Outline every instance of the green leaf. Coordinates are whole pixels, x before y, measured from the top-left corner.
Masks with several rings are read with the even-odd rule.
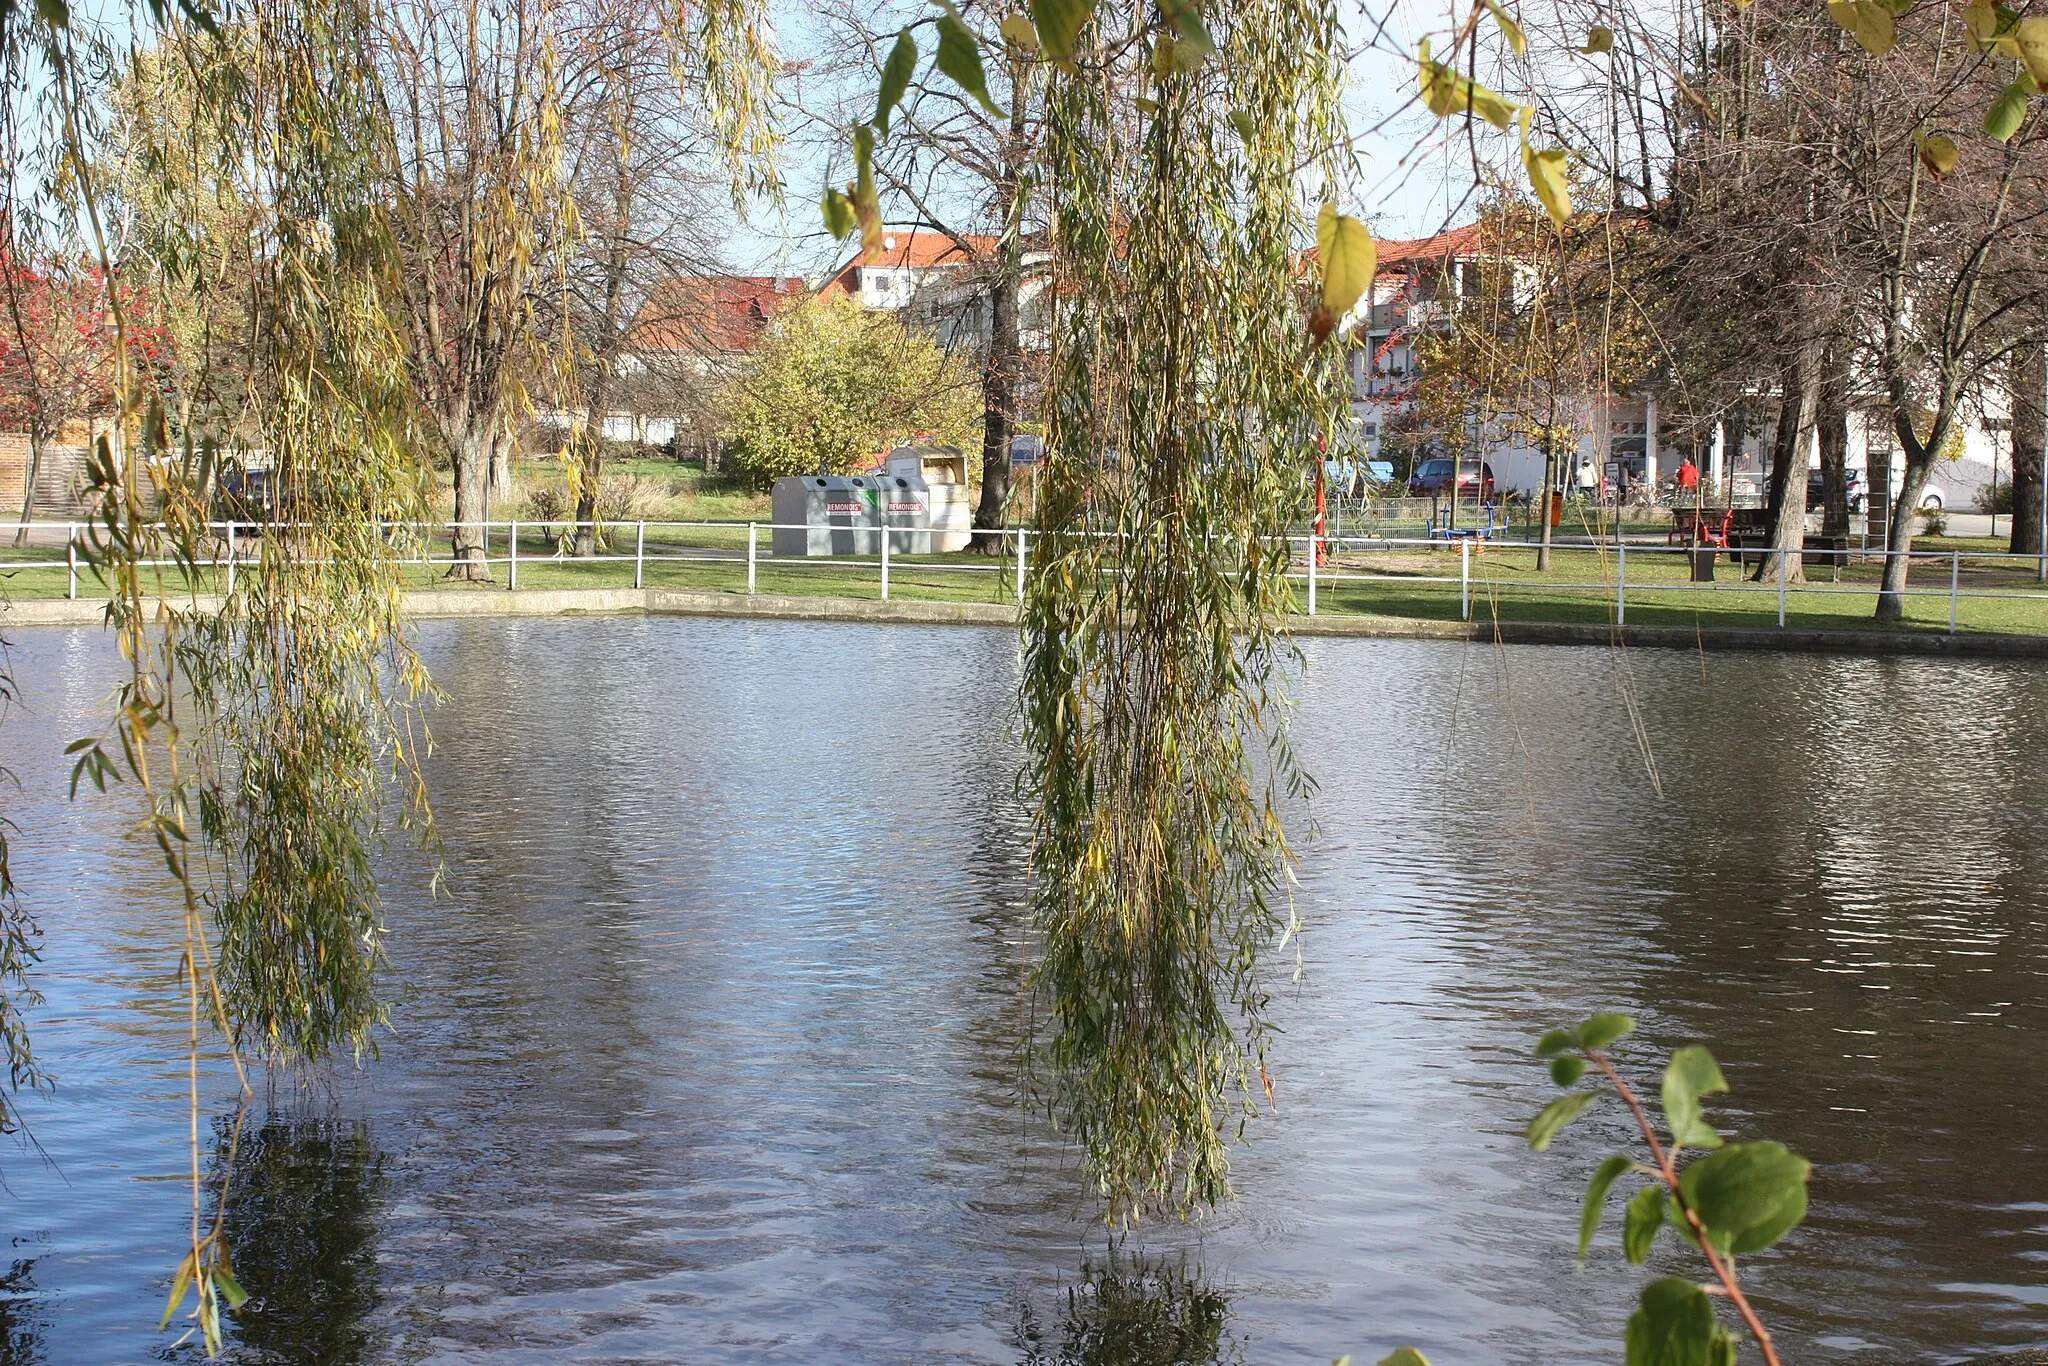
[[[1605,1159],[1596,1170],[1589,1184],[1582,1209],[1578,1247],[1578,1260],[1580,1265],[1604,1215],[1607,1197],[1615,1181],[1635,1165],[1628,1157],[1616,1155]]]
[[[1526,104],[1520,111],[1521,153],[1527,175],[1533,190],[1556,226],[1563,227],[1571,215],[1567,153],[1557,148],[1536,151],[1528,141],[1532,110]],[[1627,1032],[1634,1024],[1628,1017],[1615,1015],[1597,1015],[1575,1030],[1581,1047],[1590,1050],[1598,1048]],[[1602,1022],[1620,1022],[1618,1031],[1595,1042],[1590,1041],[1594,1027]]]
[[[1540,1037],[1535,1049],[1536,1056],[1540,1058],[1548,1057],[1575,1047],[1576,1041],[1574,1032],[1554,1028]]]
[[[1631,1366],[1733,1366],[1736,1341],[1716,1320],[1710,1299],[1701,1287],[1684,1279],[1668,1278],[1649,1283],[1642,1291],[1637,1311],[1630,1317],[1626,1329],[1626,1362]]]
[[[1424,38],[1420,45],[1419,68],[1419,87],[1425,105],[1439,118],[1461,113],[1474,113],[1504,132],[1516,118],[1517,106],[1490,90],[1474,83],[1445,65],[1431,60],[1429,39]]]
[[[1635,1030],[1635,1022],[1631,1016],[1615,1013],[1600,1013],[1591,1017],[1579,1026],[1575,1032],[1579,1046],[1588,1051],[1599,1051]]]
[[[1945,176],[1953,171],[1958,161],[1958,149],[1953,140],[1943,134],[1934,134],[1923,137],[1916,135],[1915,141],[1922,164],[1936,176]]]
[[[1036,53],[1040,47],[1036,27],[1028,16],[1018,13],[1007,16],[1002,21],[998,29],[1007,41],[1024,53]]]
[[[1576,1085],[1586,1072],[1588,1064],[1584,1058],[1575,1054],[1566,1054],[1552,1059],[1550,1066],[1550,1074],[1554,1083],[1563,1088],[1569,1088]]]
[[[1429,1359],[1419,1351],[1411,1347],[1401,1347],[1380,1361],[1377,1366],[1430,1366]]]
[[[63,29],[68,27],[69,19],[69,10],[64,0],[36,0],[36,9],[39,16],[53,29]]]
[[[1625,1255],[1631,1264],[1640,1265],[1645,1261],[1666,1216],[1666,1191],[1662,1185],[1649,1185],[1639,1190],[1626,1206],[1623,1238]]]
[[[1707,1235],[1718,1250],[1739,1256],[1769,1248],[1803,1220],[1807,1205],[1807,1182],[1812,1165],[1774,1141],[1733,1144],[1687,1167],[1680,1175],[1680,1189],[1685,1201],[1706,1227]]]
[[[1499,0],[1485,0],[1485,4],[1515,55],[1519,57],[1525,55],[1527,46],[1526,37],[1521,27],[1507,12]]]
[[[937,23],[939,39],[934,61],[936,68],[977,101],[992,117],[1001,118],[1005,113],[989,96],[979,45],[953,5],[948,1]]]
[[[2048,16],[2033,15],[2019,20],[2013,32],[2021,58],[2038,87],[2048,88]]]
[[[160,1331],[167,1327],[183,1299],[185,1291],[191,1284],[196,1266],[196,1258],[193,1252],[188,1251],[176,1270],[174,1281],[159,1327]]]
[[[1876,0],[1828,0],[1827,8],[1829,15],[1873,57],[1882,57],[1892,49],[1896,42],[1894,15],[1890,8]]]
[[[853,206],[861,232],[863,254],[867,255],[881,249],[883,240],[879,198],[873,171],[874,130],[869,125],[859,125],[853,130],[857,178],[850,190]]]
[[[1710,1052],[1703,1046],[1693,1045],[1675,1050],[1667,1066],[1662,1083],[1662,1104],[1673,1145],[1718,1148],[1724,1140],[1705,1119],[1700,1104],[1701,1096],[1728,1092],[1728,1086]]]
[[[212,1273],[212,1279],[221,1293],[228,1301],[231,1309],[240,1310],[250,1297],[248,1293],[234,1278],[224,1265],[216,1268]]]
[[[1995,99],[1987,111],[1984,122],[1984,132],[2000,143],[2008,142],[2025,120],[2028,99],[2034,85],[2029,77],[2023,76],[2006,86]]]
[[[1251,114],[1243,110],[1231,111],[1228,117],[1230,123],[1247,145],[1252,144],[1257,126]]]
[[[1057,61],[1071,63],[1080,32],[1095,11],[1095,0],[1028,0],[1028,6],[1041,44],[1046,54]]]
[[[1338,213],[1333,203],[1326,202],[1319,211],[1317,229],[1318,247],[1323,273],[1322,307],[1327,313],[1332,327],[1347,314],[1372,285],[1376,267],[1376,245],[1369,231],[1361,221]]]
[[[1609,53],[1612,49],[1614,44],[1614,35],[1611,29],[1603,25],[1595,24],[1590,29],[1586,45],[1580,50],[1584,53],[1589,54]]]
[[[914,73],[919,52],[910,29],[906,26],[899,34],[882,69],[877,109],[872,124],[886,137],[892,113],[900,102]]]
[[[1558,1132],[1578,1116],[1597,1097],[1594,1091],[1572,1093],[1558,1098],[1545,1107],[1530,1123],[1526,1132],[1531,1149],[1539,1152],[1545,1150]]]
[[[852,201],[840,191],[827,188],[820,205],[826,229],[835,239],[842,240],[851,235],[857,226],[857,218]]]
[[[1215,42],[1201,16],[1195,0],[1160,0],[1161,10],[1183,43],[1190,44],[1205,58],[1215,52]]]
[[[1154,43],[1151,56],[1151,63],[1154,75],[1163,79],[1168,76],[1191,74],[1199,69],[1209,54],[1209,50],[1196,43],[1162,34]]]

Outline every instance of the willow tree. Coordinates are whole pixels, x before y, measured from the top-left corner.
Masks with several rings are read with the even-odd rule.
[[[191,1232],[165,1320],[189,1299],[195,1330],[217,1348],[224,1309],[241,1302],[215,1214],[207,1219],[199,1135],[203,1057],[296,1066],[372,1050],[383,1010],[378,981],[384,930],[370,858],[395,781],[403,820],[424,831],[428,816],[418,763],[427,741],[415,704],[429,685],[401,620],[403,540],[385,532],[422,515],[443,412],[421,371],[404,247],[408,145],[391,137],[393,102],[406,99],[388,41],[412,10],[393,0],[290,0],[215,13],[195,0],[134,6],[99,25],[45,0],[28,10],[0,0],[0,92],[10,145],[33,144],[39,159],[17,163],[7,194],[26,184],[42,220],[76,225],[104,277],[115,342],[110,386],[117,412],[89,458],[97,510],[86,543],[128,671],[103,730],[73,743],[74,788],[127,782],[176,892],[181,931],[174,977],[188,1029],[192,1150]],[[713,123],[738,156],[758,155],[770,56],[759,10],[747,0],[724,0],[668,16],[670,41],[696,54]],[[165,299],[246,316],[239,403],[186,402],[189,369],[142,366],[126,301],[134,282],[159,282]],[[266,454],[276,501],[262,537],[229,586],[213,570],[224,548],[211,518],[216,464],[228,443]],[[34,926],[13,903],[0,903],[0,1027],[15,1085],[37,1081],[20,1011],[31,999]],[[116,156],[123,83],[146,67],[176,113],[139,156]],[[530,223],[480,249],[516,253],[535,233]],[[558,69],[538,59],[527,77],[545,86]],[[14,882],[31,888],[40,873],[15,863]],[[556,167],[531,159],[525,171],[552,180]]]
[[[1340,122],[1336,12],[1317,0],[1229,0],[1202,13],[1105,2],[1046,78],[1043,182],[1053,262],[1052,347],[1044,415],[1048,436],[1024,607],[1024,708],[1037,815],[1032,862],[1049,1104],[1084,1146],[1114,1222],[1160,1205],[1186,1214],[1228,1193],[1227,1144],[1266,1089],[1264,958],[1292,919],[1280,801],[1299,781],[1288,747],[1281,682],[1290,654],[1275,619],[1289,607],[1287,531],[1320,448],[1349,414],[1337,351],[1303,328],[1304,163],[1329,175]]]

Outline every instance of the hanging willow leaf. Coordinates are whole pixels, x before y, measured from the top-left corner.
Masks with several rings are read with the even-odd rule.
[[[1525,105],[1520,112],[1521,151],[1525,169],[1534,192],[1556,226],[1563,227],[1572,214],[1567,153],[1561,147],[1537,151],[1529,143],[1531,110]]]
[[[1209,55],[1209,50],[1198,43],[1163,34],[1155,43],[1152,51],[1151,64],[1155,76],[1162,78],[1169,76],[1190,74],[1198,70]]]
[[[1039,40],[1035,25],[1026,14],[1014,13],[1003,19],[999,27],[1001,33],[1013,46],[1028,54],[1038,52]]]
[[[1941,134],[1916,136],[1915,142],[1922,164],[1936,176],[1945,176],[1952,172],[1957,163],[1959,154],[1957,146],[1953,140]]]
[[[886,137],[892,113],[900,102],[914,73],[919,53],[911,30],[906,26],[899,33],[882,70],[877,110],[872,124]]]
[[[1519,57],[1525,55],[1527,47],[1526,36],[1521,26],[1506,10],[1499,0],[1485,0],[1486,5],[1500,30],[1506,38],[1514,54]]]
[[[2033,90],[2032,77],[2022,76],[2006,86],[1995,99],[1987,111],[1984,122],[1984,132],[2000,143],[2008,142],[2025,120],[2028,99]]]
[[[1161,12],[1177,35],[1180,43],[1191,49],[1190,56],[1179,59],[1184,62],[1193,59],[1195,67],[1215,51],[1214,39],[1201,16],[1194,0],[1161,0]]]
[[[1503,131],[1509,128],[1515,117],[1517,106],[1490,90],[1473,82],[1445,65],[1431,60],[1429,39],[1424,38],[1420,46],[1419,71],[1420,90],[1425,106],[1439,118],[1461,113],[1475,114]]]
[[[1882,57],[1892,50],[1896,42],[1896,31],[1893,11],[1879,0],[1829,0],[1827,7],[1829,15],[1873,57]]]
[[[1028,0],[1028,6],[1041,45],[1047,56],[1058,62],[1071,64],[1080,32],[1094,12],[1094,0]]]
[[[2012,34],[2020,55],[2037,86],[2048,88],[2048,16],[2034,15],[2019,20]]]
[[[1309,331],[1317,344],[1326,339],[1371,287],[1376,267],[1376,245],[1362,221],[1338,213],[1333,203],[1326,202],[1319,212],[1317,229],[1319,258],[1323,268],[1322,300],[1309,319]]]
[[[873,171],[874,130],[866,124],[854,129],[854,142],[857,178],[851,189],[852,201],[861,231],[863,256],[868,256],[882,248],[882,221],[879,206],[879,198]]]
[[[933,65],[971,96],[993,117],[1004,118],[1004,111],[990,98],[979,45],[957,10],[948,0],[937,24],[939,39]]]
[[[835,239],[843,240],[853,233],[859,224],[853,202],[845,193],[828,187],[822,198],[821,209],[826,229]]]
[[[1614,44],[1614,35],[1611,29],[1603,25],[1593,25],[1590,30],[1586,44],[1580,51],[1587,54],[1597,54],[1610,52]]]

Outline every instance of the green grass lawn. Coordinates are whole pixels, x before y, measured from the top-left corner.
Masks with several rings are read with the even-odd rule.
[[[1537,572],[1535,547],[1495,544],[1473,547],[1471,607],[1475,620],[1600,623],[1614,620],[1621,557],[1613,547],[1555,547],[1549,571]],[[1958,629],[2048,635],[2048,595],[2035,580],[2032,563],[1990,559],[2003,544],[1986,539],[1942,538],[1920,544],[1959,558],[1915,563],[1905,622],[1887,629],[1948,630],[1950,573],[1959,571]],[[1318,573],[1318,612],[1448,621],[1459,619],[1461,558],[1456,548],[1345,551]],[[1686,558],[1635,547],[1627,555],[1626,621],[1634,626],[1775,627],[1779,616],[1777,586],[1750,584],[1741,568],[1722,556],[1713,586],[1691,583]],[[648,528],[643,581],[647,587],[741,594],[746,589],[747,526]],[[1014,560],[964,553],[891,559],[891,597],[902,599],[1002,603],[1015,601]],[[1879,567],[1874,560],[1843,565],[1810,564],[1808,583],[1787,589],[1786,625],[1805,629],[1877,629],[1873,616]],[[635,528],[613,527],[607,559],[591,562],[556,555],[555,539],[529,524],[520,531],[520,589],[631,587]],[[757,532],[756,588],[759,592],[873,600],[881,596],[878,558],[779,559],[768,553],[770,534]],[[16,598],[63,597],[68,577],[61,544],[0,550],[0,592]],[[443,565],[407,565],[403,577],[411,588],[506,592],[508,536],[501,528],[490,537],[493,584],[450,582]],[[1296,609],[1306,609],[1305,561],[1296,560]],[[218,591],[225,576],[218,569],[201,575],[198,591]],[[80,568],[80,596],[98,596],[89,570]]]

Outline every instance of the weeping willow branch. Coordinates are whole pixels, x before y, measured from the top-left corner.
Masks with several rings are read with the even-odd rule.
[[[1115,1225],[1162,1206],[1184,1217],[1228,1196],[1228,1145],[1256,1110],[1255,1078],[1269,1096],[1262,959],[1293,921],[1288,896],[1292,857],[1278,805],[1304,783],[1287,744],[1282,683],[1291,648],[1272,622],[1289,604],[1283,531],[1346,397],[1330,352],[1310,350],[1301,330],[1297,251],[1304,206],[1295,170],[1307,149],[1335,146],[1339,118],[1335,12],[1313,0],[1230,0],[1204,14],[1217,51],[1192,72],[1167,17],[1148,7],[1102,6],[1078,70],[1049,75],[1046,146],[1056,318],[1041,515],[1024,612],[1028,777],[1039,804],[1033,858],[1035,914],[1044,953],[1035,978],[1047,1012],[1040,1050],[1052,1112],[1082,1143]]]

